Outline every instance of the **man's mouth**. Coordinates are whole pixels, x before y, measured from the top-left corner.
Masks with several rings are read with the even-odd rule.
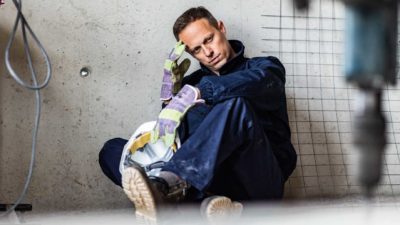
[[[219,54],[210,61],[208,62],[211,64],[217,64],[215,63],[219,62],[219,58],[220,54]]]

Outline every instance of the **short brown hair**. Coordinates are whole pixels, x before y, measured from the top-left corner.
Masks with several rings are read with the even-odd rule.
[[[218,23],[214,16],[205,8],[202,6],[198,6],[200,7],[194,7],[187,10],[180,16],[177,19],[174,24],[173,28],[173,32],[175,37],[178,42],[179,38],[179,33],[189,24],[199,19],[206,18],[210,24],[211,25],[217,28],[218,27]]]

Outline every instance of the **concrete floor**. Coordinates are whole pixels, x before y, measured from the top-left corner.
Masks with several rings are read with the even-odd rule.
[[[379,225],[394,224],[398,223],[400,208],[400,197],[395,196],[381,197],[368,201],[358,197],[349,197],[341,199],[318,199],[303,201],[286,201],[278,203],[258,204],[245,204],[244,212],[241,218],[227,218],[219,223],[221,224],[277,224],[281,225],[288,224],[292,225],[333,224],[369,225],[375,224]],[[7,218],[0,219],[0,224],[38,224],[42,225],[53,224],[131,224],[139,224],[135,219],[133,207],[124,209],[110,210],[76,211],[71,211],[48,213],[37,213],[33,212],[17,213],[10,214]],[[190,205],[186,205],[169,211],[166,218],[157,224],[204,224],[207,222],[200,215],[198,206]]]

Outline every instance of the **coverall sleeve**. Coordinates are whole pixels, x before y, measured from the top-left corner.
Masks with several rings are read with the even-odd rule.
[[[203,77],[197,87],[199,88],[202,98],[209,104],[213,105],[219,102],[230,98],[239,97],[245,97],[254,100],[262,100],[264,104],[268,104],[270,109],[278,108],[280,103],[280,96],[284,93],[285,77],[285,69],[278,59],[270,56],[271,57],[263,57],[253,58],[248,61],[247,69],[241,70],[221,76],[207,76]]]

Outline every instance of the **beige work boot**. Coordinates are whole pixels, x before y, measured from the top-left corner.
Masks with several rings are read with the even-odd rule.
[[[178,202],[184,198],[186,190],[188,187],[186,183],[175,175],[167,172],[163,174],[169,174],[166,178],[160,177],[148,177],[143,169],[139,166],[134,166],[126,169],[125,170],[122,175],[122,185],[125,193],[135,206],[136,211],[135,213],[138,221],[145,224],[157,224],[157,219],[161,205],[164,203]]]
[[[210,223],[214,224],[220,222],[226,221],[227,219],[231,220],[232,219],[236,219],[240,217],[243,209],[243,205],[239,202],[233,201],[229,198],[224,196],[211,196],[203,200],[201,204],[200,209],[202,216],[206,218]]]

